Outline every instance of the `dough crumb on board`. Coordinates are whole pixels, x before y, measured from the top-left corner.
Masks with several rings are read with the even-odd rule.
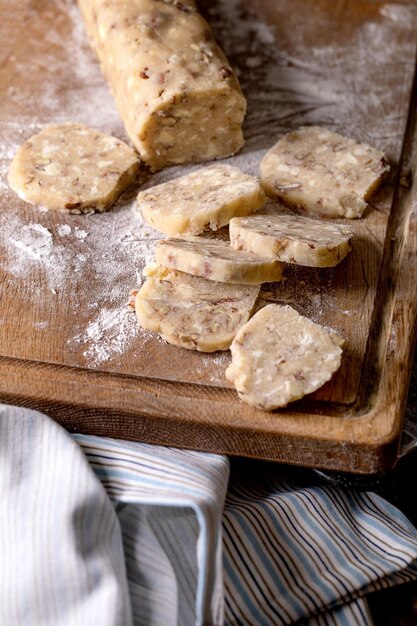
[[[301,216],[279,214],[275,215],[257,215],[232,219],[229,225],[230,243],[233,248],[257,255],[287,263],[291,263],[313,267],[332,267],[338,264],[350,251],[350,240],[353,236],[353,230],[348,225],[325,222]]]
[[[114,137],[76,123],[50,125],[29,139],[20,147],[14,157],[9,170],[8,178],[11,188],[24,200],[33,204],[38,204],[50,209],[76,214],[95,211],[101,212],[109,208],[123,191],[136,180],[139,172],[139,161],[137,153],[125,143]]]
[[[228,224],[232,217],[247,215],[256,211],[262,207],[265,201],[265,195],[257,179],[240,171],[237,167],[220,164],[198,170],[140,192],[137,199],[143,218],[154,228],[170,236],[186,234],[197,235],[209,229],[216,230]]]
[[[131,140],[148,166],[155,170],[170,165],[210,160],[231,155],[238,151],[244,143],[241,128],[246,109],[246,102],[236,77],[225,56],[214,40],[210,27],[198,12],[193,0],[172,1],[138,0],[127,2],[116,0],[78,0],[89,36],[104,73],[111,87],[121,117]]]
[[[155,259],[157,264],[214,281],[237,284],[260,284],[266,282],[273,282],[282,280],[283,264],[277,261],[264,258],[233,249],[226,241],[196,237],[189,237],[185,239],[170,239],[157,242],[155,252]]]
[[[235,385],[239,397],[244,401],[258,408],[269,411],[285,406],[289,403],[315,391],[331,378],[332,374],[339,368],[341,361],[343,339],[334,331],[330,331],[307,318],[300,315],[292,307],[270,304],[259,311],[239,330],[231,345],[232,362],[226,371],[226,378]]]
[[[248,319],[254,307],[260,287],[251,285],[230,285],[209,280],[155,265],[147,270],[147,279],[134,297],[136,314],[140,323],[144,329],[156,332],[169,343],[185,348],[205,352],[228,349],[237,331]]]
[[[366,144],[362,144],[320,127],[311,126],[300,128],[283,136],[269,151],[261,161],[261,182],[267,194],[272,197],[279,197],[287,204],[321,217],[333,218],[337,217],[356,218],[361,217],[367,205],[366,201],[378,186],[389,167],[382,152]]]

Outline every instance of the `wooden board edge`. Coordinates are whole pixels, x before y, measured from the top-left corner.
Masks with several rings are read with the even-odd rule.
[[[148,379],[141,381],[116,376],[110,381],[107,377],[101,380],[97,373],[10,359],[0,359],[0,398],[2,402],[28,407],[46,413],[71,432],[79,432],[117,438],[125,438],[149,443],[267,460],[284,463],[359,473],[378,473],[390,468],[396,460],[399,431],[388,433],[383,442],[369,436],[369,429],[378,417],[374,410],[360,417],[336,417],[320,416],[328,426],[326,434],[319,431],[307,436],[303,435],[303,427],[274,433],[271,429],[259,429],[255,421],[252,428],[239,425],[239,402],[234,399],[234,392],[227,390],[217,399],[211,399],[210,388],[185,389],[177,385],[175,389],[166,389],[166,384]],[[213,422],[208,411],[209,407],[223,414],[221,423]],[[195,416],[195,399],[201,391],[198,402],[207,419]],[[342,421],[345,427],[342,440],[337,426]],[[97,401],[91,405],[92,392]],[[296,415],[294,422],[298,423],[301,415]],[[314,420],[314,416],[305,415],[307,419]],[[36,383],[26,384],[35,377]]]
[[[366,416],[370,430],[376,422],[385,426],[375,443],[382,448],[394,441],[400,441],[417,338],[417,294],[412,287],[417,284],[417,63],[416,58],[414,79],[402,152],[397,174],[394,194],[387,231],[384,253],[377,293],[384,293],[384,298],[376,299],[360,389],[353,411],[361,412],[367,404]]]

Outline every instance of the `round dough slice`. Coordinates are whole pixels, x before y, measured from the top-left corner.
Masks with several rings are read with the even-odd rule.
[[[382,152],[366,144],[361,144],[323,128],[311,126],[301,128],[282,137],[265,156],[261,162],[261,183],[268,195],[272,197],[280,197],[285,203],[315,215],[330,218],[340,217],[357,218],[361,217],[367,205],[366,201],[381,182],[383,175],[390,169]]]
[[[137,316],[143,328],[156,332],[169,343],[185,348],[206,352],[228,349],[239,328],[248,320],[256,301],[259,291],[259,286],[227,285],[162,267],[155,266],[147,269],[147,279],[135,297],[135,307]]]
[[[283,264],[277,261],[267,259],[233,249],[228,242],[220,240],[191,237],[185,239],[172,239],[159,241],[156,245],[155,259],[157,264],[211,280],[227,283],[244,284],[258,284],[277,281],[282,279]]]
[[[237,168],[227,165],[220,164],[198,170],[140,192],[137,197],[138,205],[144,219],[153,227],[169,236],[184,235],[197,235],[206,230],[216,230],[228,224],[232,217],[251,214],[261,208],[265,201],[265,194],[256,178],[242,172]]]
[[[350,240],[354,234],[349,226],[316,220],[301,216],[281,215],[259,215],[232,219],[229,226],[230,242],[233,248],[257,255],[287,263],[291,263],[313,267],[332,267],[338,264],[350,251]]]
[[[13,159],[8,176],[10,187],[24,200],[33,204],[38,204],[50,209],[79,214],[85,212],[106,210],[114,203],[123,190],[136,180],[139,170],[139,161],[136,152],[125,143],[116,138],[76,123],[48,126],[38,134],[33,136],[20,147]]]
[[[239,330],[231,346],[232,362],[226,371],[226,376],[229,381],[234,383],[239,396],[242,400],[258,408],[270,411],[283,406],[315,391],[331,378],[332,374],[339,368],[341,360],[343,340],[335,331],[330,331],[297,313],[292,307],[272,304],[263,308]]]

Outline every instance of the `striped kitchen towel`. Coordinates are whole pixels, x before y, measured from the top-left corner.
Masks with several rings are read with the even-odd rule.
[[[195,624],[221,624],[223,612],[221,533],[222,512],[229,474],[229,465],[226,457],[76,434],[75,439],[81,446],[86,456],[116,507],[123,533],[127,570],[135,626],[185,626]],[[150,590],[154,602],[148,602]]]
[[[308,624],[312,626],[373,624],[364,598],[368,592],[417,578],[417,531],[398,510],[376,494],[358,492],[324,483],[311,473],[269,464],[237,461],[232,463],[229,486],[229,460],[224,457],[81,435],[72,437],[50,419],[35,412],[2,405],[0,409],[0,622],[1,626],[85,626],[98,623],[104,626],[192,626],[196,624],[234,626]]]
[[[363,597],[370,592],[415,579],[417,575],[417,531],[401,512],[376,494],[345,489],[318,481],[311,472],[265,463],[235,461],[232,465],[231,477],[223,515],[223,541],[225,608],[226,624],[243,626],[261,626],[295,624],[367,625],[373,623]]]

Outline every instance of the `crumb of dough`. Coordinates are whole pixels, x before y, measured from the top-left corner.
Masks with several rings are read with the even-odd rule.
[[[170,236],[187,234],[196,235],[209,229],[216,230],[228,224],[233,217],[247,215],[256,211],[262,207],[265,201],[265,195],[257,179],[229,165],[220,164],[198,170],[140,192],[137,199],[143,217],[152,227]]]
[[[158,264],[167,267],[215,281],[238,284],[260,284],[266,282],[281,281],[284,264],[280,262],[233,249],[227,241],[197,237],[188,237],[184,239],[175,239],[162,240],[156,243],[155,259]]]
[[[378,186],[389,169],[385,156],[382,152],[366,144],[362,144],[320,127],[302,127],[285,135],[273,146],[261,161],[261,182],[268,196],[279,197],[288,205],[321,217],[334,218],[338,217],[355,218],[361,217],[367,205],[367,200]]]
[[[136,180],[139,172],[139,161],[137,153],[125,143],[114,137],[76,123],[69,123],[49,126],[33,136],[20,147],[14,157],[9,170],[8,179],[11,188],[24,200],[33,204],[38,204],[50,209],[78,214],[95,211],[101,212],[109,208],[123,191]]]
[[[301,315],[291,307],[271,304],[258,311],[238,332],[231,345],[232,362],[226,371],[226,378],[235,385],[239,397],[244,401],[258,408],[269,411],[282,407],[316,390],[329,380],[341,363],[343,339],[334,331],[329,330]]]
[[[184,348],[206,352],[228,349],[239,328],[248,320],[256,301],[260,287],[252,285],[230,285],[213,281],[155,265],[146,270],[147,279],[135,296],[135,307],[138,320],[144,329],[156,332],[169,343]]]
[[[351,251],[350,240],[353,236],[353,230],[347,225],[327,222],[302,216],[281,214],[273,215],[265,215],[257,214],[253,216],[232,219],[229,226],[230,238],[230,243],[233,248],[270,259],[275,259],[282,262],[313,267],[334,267]]]

